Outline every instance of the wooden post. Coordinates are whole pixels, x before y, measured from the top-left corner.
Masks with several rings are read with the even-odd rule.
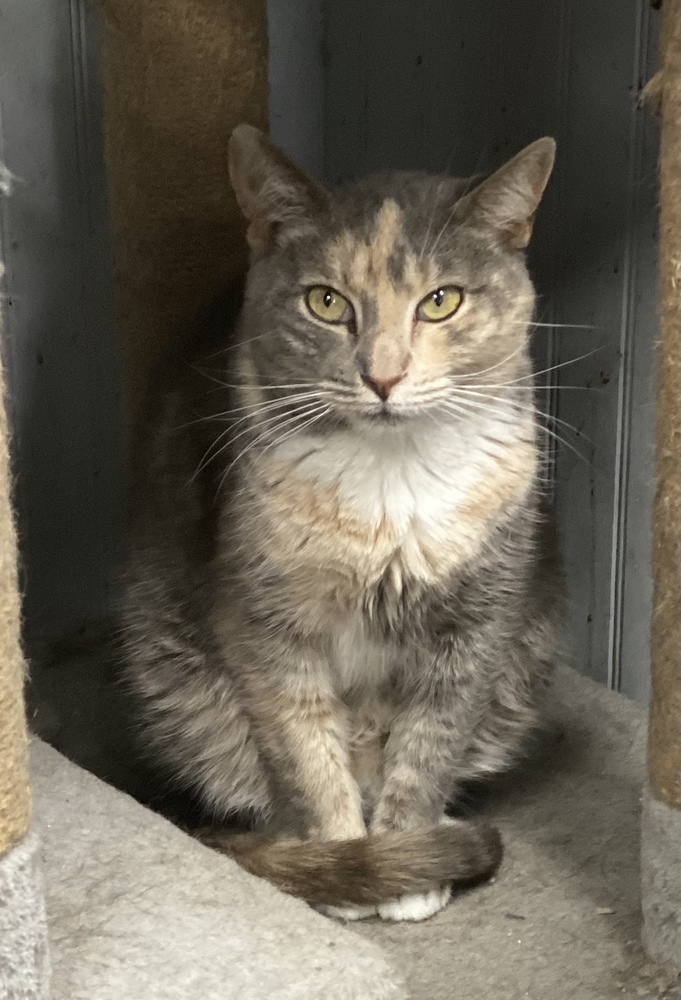
[[[661,67],[650,88],[661,118],[660,181],[660,232],[659,335],[656,360],[656,486],[653,527],[653,614],[651,626],[651,691],[648,754],[649,787],[644,800],[642,839],[642,879],[645,944],[655,958],[681,966],[681,0],[662,0]]]

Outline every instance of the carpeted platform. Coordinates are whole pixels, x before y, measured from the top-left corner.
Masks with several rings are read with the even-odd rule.
[[[243,872],[233,862],[210,851],[161,818],[74,765],[37,739],[32,748],[32,783],[37,826],[43,839],[43,862],[51,956],[53,1000],[299,1000],[400,1000],[404,995],[386,957],[371,942],[354,940],[343,928]]]
[[[227,859],[215,857],[158,817],[76,769],[40,744],[34,752],[33,771],[37,818],[45,828],[46,877],[56,1000],[164,998],[335,998],[409,997],[415,1000],[606,1000],[678,996],[678,987],[664,971],[645,964],[640,948],[639,875],[639,810],[644,767],[645,724],[643,708],[568,671],[559,672],[550,722],[527,768],[488,789],[465,807],[500,824],[506,844],[506,860],[495,882],[456,898],[447,910],[424,924],[391,925],[373,921],[340,927],[238,871]],[[123,771],[124,760],[115,758],[116,731],[105,710],[111,690],[105,674],[82,662],[55,668],[47,702],[34,698],[34,724],[64,750],[99,770]],[[68,732],[77,729],[80,743],[69,745]]]
[[[476,808],[500,826],[506,845],[505,862],[496,881],[455,901],[444,913],[425,925],[373,925],[362,928],[362,934],[383,947],[406,977],[413,997],[422,1000],[469,1000],[473,997],[498,1000],[612,1000],[616,998],[675,996],[670,978],[646,965],[640,950],[639,813],[645,754],[645,714],[640,706],[566,670],[558,675],[551,725],[538,746],[529,769],[501,782]]]

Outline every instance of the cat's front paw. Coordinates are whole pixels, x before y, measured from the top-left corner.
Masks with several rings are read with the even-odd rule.
[[[349,906],[335,906],[328,904],[320,904],[315,908],[326,916],[345,921],[357,921],[377,916],[377,907],[373,905]]]
[[[397,921],[422,921],[428,919],[448,905],[451,895],[451,887],[448,885],[440,889],[432,890],[426,893],[402,896],[378,906],[378,914],[383,920]]]

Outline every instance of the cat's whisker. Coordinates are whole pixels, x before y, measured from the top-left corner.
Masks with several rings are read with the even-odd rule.
[[[574,426],[564,420],[546,412],[533,405],[523,405],[516,400],[512,400],[513,407],[527,412],[531,412],[543,417],[548,420],[559,424],[565,427],[584,440],[593,446],[593,442]],[[465,396],[473,396],[484,400],[488,399],[494,402],[506,402],[503,397],[491,395],[486,393],[473,391],[467,388],[456,390],[454,394],[458,398]]]
[[[316,393],[306,394],[300,398],[289,397],[284,400],[278,401],[269,406],[260,407],[256,410],[247,413],[235,420],[229,422],[228,426],[221,434],[217,440],[237,429],[240,425],[250,422],[255,425],[266,423],[264,417],[268,418],[267,422],[271,422],[286,415],[286,408],[298,403],[294,408],[296,411],[301,403],[316,402],[322,402],[321,394]],[[247,428],[230,438],[231,443],[248,430]]]
[[[453,216],[457,206],[460,202],[470,191],[475,182],[480,179],[479,169],[487,153],[487,147],[485,146],[478,158],[475,171],[467,178],[465,185],[462,191],[458,192],[451,209],[446,218],[444,223],[433,244],[429,249],[429,256],[433,255],[437,247]],[[429,235],[437,205],[437,203],[434,207],[428,231]],[[424,246],[419,259],[421,259],[423,255],[427,241],[424,241]]]
[[[516,379],[510,380],[509,385],[518,383],[530,379],[534,379],[542,375],[562,368],[593,356],[600,351],[604,349],[605,345],[603,345],[579,356],[535,372],[529,374]]]
[[[224,439],[233,429],[232,424],[216,438],[204,455],[191,481],[195,479],[204,469],[237,440],[245,435],[253,428],[249,425],[232,437],[228,438],[220,448],[211,455],[210,454],[220,441]],[[313,403],[309,403],[296,408],[295,412],[282,422],[281,414],[277,412],[260,421],[258,429],[265,428],[272,424],[279,423],[280,426],[286,426],[300,416],[306,415]],[[267,436],[267,429],[262,436]]]
[[[471,411],[466,410],[464,406],[459,406],[451,399],[441,401],[443,402],[438,405],[438,409],[447,408],[448,410],[456,415],[467,417]]]
[[[469,413],[481,410],[501,416],[509,416],[509,411],[502,407],[497,406],[492,403],[485,403],[472,400],[463,400],[459,399],[458,402],[466,406],[470,407]],[[568,441],[558,433],[543,423],[537,420],[535,424],[536,427],[552,437],[571,451],[583,462],[587,465],[589,464],[586,458]],[[510,424],[513,421],[505,421]]]
[[[245,412],[246,416],[239,419],[237,423],[252,416],[254,417],[263,412],[313,398],[317,398],[323,394],[328,394],[328,390],[317,390],[308,392],[279,397],[274,400],[247,404],[224,411],[198,418],[185,424],[179,425],[177,429],[181,429],[203,423],[229,419],[232,415]]]
[[[288,405],[306,401],[307,399],[318,398],[318,393],[309,393],[301,397],[297,396],[279,400],[263,406],[255,404],[236,408],[229,411],[224,411],[199,418],[184,424],[178,425],[175,429],[179,430],[205,423],[228,423],[226,430],[236,427],[242,422],[251,418],[255,419],[260,415],[279,409],[284,408]],[[240,413],[244,414],[236,419],[233,418]]]
[[[284,391],[296,389],[310,389],[320,384],[316,381],[310,381],[291,383],[278,384],[262,383],[252,383],[244,382],[230,383],[219,381],[220,388],[236,390],[250,389],[257,390],[273,390]]]
[[[555,439],[558,443],[563,445],[573,452],[579,460],[588,465],[588,463],[584,456],[559,434],[544,424],[537,422],[535,426],[540,430]],[[484,407],[469,400],[468,406],[472,408],[474,413],[476,409],[484,408],[488,412],[499,414],[495,407],[491,406]],[[471,414],[471,409],[469,409],[467,416]],[[510,425],[510,421],[506,422]],[[451,411],[456,413],[458,411]]]
[[[217,384],[219,388],[231,389],[236,391],[249,389],[261,391],[270,390],[310,389],[315,387],[339,391],[351,391],[352,386],[335,381],[314,379],[301,382],[281,384],[242,381],[236,382],[224,382],[210,373],[199,371],[199,374],[205,375]]]
[[[233,382],[224,382],[212,373],[191,365],[192,370],[198,374],[209,379],[222,388],[237,390],[242,389],[257,389],[261,390],[266,389],[278,390],[303,389],[311,388],[320,384],[318,380],[308,380],[300,382],[295,382],[279,384],[275,384],[266,382],[257,382],[255,383],[243,381]]]
[[[512,420],[502,419],[510,415],[508,412],[494,406],[483,407],[479,404],[473,401],[458,401],[458,404],[451,400],[440,403],[440,408],[443,412],[447,412],[456,416],[462,416],[469,419],[482,409],[491,414],[495,414],[499,421],[508,426],[512,426]]]
[[[540,422],[537,422],[536,426],[555,440],[560,445],[562,445],[572,452],[585,466],[589,467],[590,463],[584,455],[561,435],[545,424]]]
[[[547,384],[541,383],[535,386],[528,384],[515,385],[509,382],[497,383],[484,383],[474,384],[465,383],[460,385],[457,383],[455,387],[465,389],[506,389],[512,392],[519,392],[526,393],[534,389],[538,391],[543,391],[547,389],[556,390],[579,390],[583,391],[596,392],[600,391],[597,387],[556,384]]]
[[[289,426],[315,412],[329,409],[326,404],[320,402],[319,404],[310,404],[300,408],[284,420],[280,420],[278,416],[272,417],[262,422],[258,429],[260,433],[243,449],[229,465],[227,471],[240,460],[249,450],[268,438],[272,432],[272,425],[276,425],[276,429],[280,430]],[[236,436],[241,437],[251,429],[250,427]],[[228,442],[228,446],[232,444],[235,438]]]
[[[267,332],[245,339],[240,339],[235,343],[205,356],[207,360],[221,355],[237,349],[242,346],[262,339],[270,335],[268,330]]]
[[[253,440],[248,442],[246,446],[226,467],[219,481],[216,496],[218,495],[229,473],[236,463],[261,441],[266,439],[268,431],[264,431]],[[234,442],[228,441],[221,448],[214,458],[225,451]],[[294,419],[298,419],[300,415],[296,414],[294,418],[289,418],[289,420],[282,422],[281,426],[286,426]]]
[[[230,439],[228,436],[241,421],[241,420],[229,425],[211,443],[201,459],[193,476],[190,482],[193,482],[200,473],[228,447],[236,440],[248,431],[251,427],[247,427]],[[280,418],[281,414],[277,412],[269,417],[268,421],[274,421]],[[217,446],[227,437],[227,439],[218,449]]]
[[[438,206],[438,199],[436,198],[433,203],[432,210],[430,214],[429,222],[418,259],[420,261],[423,259],[430,235]],[[437,186],[438,198],[442,189],[444,181],[440,181]]]
[[[320,420],[331,412],[331,408],[327,406],[317,413],[303,424],[299,427],[294,427],[281,437],[276,439],[262,451],[264,452],[272,447],[278,447],[292,436],[306,429],[313,424]],[[307,416],[308,414],[303,415]]]
[[[281,444],[290,437],[292,433],[299,432],[325,416],[331,409],[323,403],[321,409],[316,411],[312,417],[306,421],[299,427],[294,427],[281,437],[276,438],[262,449],[261,454],[273,447]],[[225,470],[218,485],[218,493],[219,493],[231,469],[269,436],[269,429],[251,441],[229,464]],[[281,424],[279,429],[290,424],[295,420],[309,418],[311,410],[307,410],[303,413],[298,414]]]
[[[529,372],[525,375],[510,380],[504,384],[506,387],[533,380],[541,375],[551,372],[586,359],[604,349],[603,345],[572,359],[548,367],[539,371],[535,371]],[[525,345],[521,345],[516,351],[509,355],[496,365],[478,372],[468,373],[463,376],[451,376],[450,379],[453,385],[465,384],[466,379],[491,371],[510,360]],[[537,386],[537,388],[546,388],[543,386]]]
[[[579,330],[602,331],[604,327],[585,324],[559,323],[549,323],[534,321],[530,321],[529,326],[534,327],[554,329],[570,329]],[[522,325],[518,324],[512,323],[508,325]]]
[[[495,364],[484,369],[458,376],[451,376],[452,380],[462,380],[480,376],[496,369],[502,366],[514,358],[522,351],[526,349],[526,343],[522,342],[517,348],[503,359]]]
[[[457,198],[447,215],[443,224],[437,235],[437,236],[433,244],[428,251],[428,255],[432,257],[449,225],[451,222],[456,210],[460,198]]]
[[[248,433],[252,429],[264,432],[262,437],[266,437],[270,433],[273,426],[278,428],[287,426],[291,423],[300,418],[305,416],[319,406],[327,405],[320,400],[315,401],[298,407],[290,414],[282,420],[282,415],[278,413],[257,422],[253,428],[249,427],[243,429],[234,437],[229,440],[229,445],[233,445],[234,441]]]
[[[469,397],[477,397],[470,403],[475,404],[478,398],[483,401],[477,405],[483,406],[488,402],[497,405],[500,411],[509,412],[520,409],[525,412],[529,412],[546,419],[560,424],[585,440],[589,440],[576,428],[567,422],[540,409],[535,405],[525,405],[514,399],[508,400],[500,396],[496,396],[484,393],[465,390],[455,392],[454,397],[460,402]],[[511,403],[507,411],[506,403]]]

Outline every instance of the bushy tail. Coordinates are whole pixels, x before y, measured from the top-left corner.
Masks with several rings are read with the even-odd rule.
[[[198,835],[203,843],[235,859],[239,865],[252,874],[264,878],[283,891],[313,904],[327,904],[336,906],[377,905],[405,894],[423,893],[448,882],[466,882],[493,875],[501,862],[503,846],[497,829],[458,821],[450,824],[412,832],[371,834],[366,838],[335,842],[277,840],[251,833],[236,834],[218,830],[201,831]]]

